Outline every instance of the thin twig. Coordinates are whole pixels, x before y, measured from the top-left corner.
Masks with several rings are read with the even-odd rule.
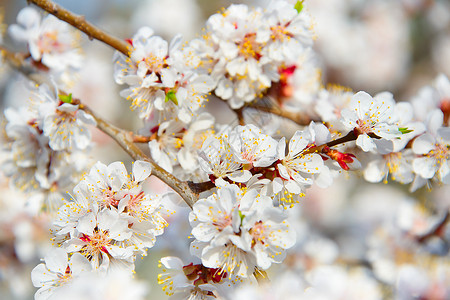
[[[169,186],[182,197],[191,209],[198,198],[198,194],[194,193],[190,188],[187,182],[181,181],[171,174],[162,168],[150,158],[142,152],[142,150],[133,143],[133,134],[130,132],[116,127],[98,116],[90,109],[84,105],[80,104],[80,109],[82,109],[86,112],[94,117],[97,123],[97,127],[102,131],[108,135],[114,140],[135,160],[144,160],[148,162],[152,165],[152,174],[161,180]]]
[[[98,116],[89,108],[83,104],[79,99],[72,99],[77,104],[79,104],[79,108],[93,116],[97,123],[97,128],[107,134],[135,160],[144,160],[149,162],[152,166],[152,174],[164,182],[182,197],[185,202],[192,208],[194,204],[198,199],[198,194],[192,191],[189,186],[188,182],[181,181],[168,172],[163,169],[150,158],[143,153],[142,150],[133,143],[133,134],[130,132],[117,127]],[[31,80],[39,84],[43,81],[37,81],[32,77],[33,73],[28,71],[29,67],[26,65],[22,55],[11,52],[4,47],[0,47],[0,52],[4,58],[5,61],[13,68],[21,72]],[[60,94],[68,94],[63,91],[59,91]]]
[[[447,211],[441,221],[437,224],[434,227],[430,232],[424,234],[417,237],[416,238],[419,243],[422,243],[434,236],[439,236],[443,234],[446,225],[449,220],[450,216],[449,211]]]
[[[134,134],[132,132],[132,138],[134,143],[147,143],[155,139],[156,138],[156,134],[151,136],[146,136]]]
[[[46,0],[27,0],[28,3],[32,3],[53,15],[59,19],[68,23],[83,32],[91,39],[95,39],[100,41],[112,47],[127,56],[129,56],[130,52],[130,45],[124,41],[117,38],[109,34],[97,27],[86,21],[84,16],[80,16],[73,13],[50,1]]]
[[[310,117],[303,113],[296,113],[288,111],[283,109],[279,106],[277,104],[271,103],[267,106],[261,104],[259,100],[256,102],[247,104],[244,108],[252,108],[256,110],[273,114],[290,120],[302,126],[308,125],[312,120]]]

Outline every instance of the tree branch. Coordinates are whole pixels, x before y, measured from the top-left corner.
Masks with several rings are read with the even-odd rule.
[[[128,57],[130,53],[130,45],[124,41],[117,38],[109,34],[97,27],[86,21],[84,16],[76,15],[69,11],[56,4],[51,1],[45,0],[27,0],[28,3],[32,3],[53,15],[59,19],[68,23],[83,32],[91,39],[95,39],[100,41],[108,45],[122,53]]]
[[[190,189],[188,182],[181,181],[158,165],[153,160],[143,153],[141,149],[134,144],[133,139],[133,135],[131,132],[118,128],[99,117],[91,109],[80,103],[80,109],[82,109],[89,114],[93,116],[97,123],[97,127],[112,138],[128,154],[135,160],[143,160],[149,162],[152,166],[152,174],[161,180],[169,186],[182,197],[188,206],[192,208],[194,204],[198,199],[198,195]]]
[[[141,149],[134,144],[133,139],[133,133],[114,126],[95,114],[91,109],[86,106],[78,99],[72,99],[77,104],[79,104],[79,108],[83,110],[87,113],[93,116],[97,123],[97,128],[99,129],[108,135],[135,160],[144,160],[150,163],[152,167],[152,174],[161,180],[169,186],[182,197],[185,202],[192,208],[194,204],[198,199],[198,194],[190,189],[188,182],[181,181],[171,174],[163,169],[150,158],[143,153]],[[44,83],[43,80],[37,80],[33,77],[34,73],[31,72],[33,69],[26,65],[24,60],[24,56],[19,54],[8,51],[5,47],[0,46],[0,52],[10,66],[22,73],[30,79],[38,84]],[[65,91],[57,91],[61,94],[67,94]]]
[[[292,121],[302,126],[308,125],[312,120],[310,117],[304,114],[300,113],[296,113],[284,110],[279,106],[273,103],[271,103],[267,106],[263,105],[258,101],[254,103],[250,103],[245,106],[247,108],[252,108],[261,111],[273,114]]]

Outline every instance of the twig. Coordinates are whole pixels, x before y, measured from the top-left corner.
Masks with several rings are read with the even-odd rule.
[[[308,148],[300,154],[304,155],[321,152],[325,154],[325,149],[329,148],[337,145],[356,140],[357,136],[353,130],[345,136],[329,142],[322,145],[315,146]],[[198,183],[191,182],[187,182],[193,192],[197,194],[211,189],[216,186],[210,181],[206,181]],[[274,164],[266,168],[274,167],[279,162],[275,160]],[[252,172],[253,169],[249,170]]]
[[[148,136],[144,136],[131,133],[132,134],[132,138],[134,143],[147,143],[151,141],[156,138],[156,135]]]
[[[422,243],[434,236],[438,236],[442,235],[446,225],[450,218],[449,211],[447,211],[444,216],[442,220],[437,224],[435,226],[431,231],[420,236],[417,236],[416,238],[419,243]]]
[[[117,38],[109,34],[97,27],[86,21],[84,16],[76,15],[69,11],[56,4],[51,1],[45,0],[27,0],[28,3],[32,3],[53,15],[59,19],[68,23],[83,32],[91,39],[95,39],[100,41],[110,46],[124,54],[124,55],[129,56],[130,52],[130,45],[124,41]]]
[[[326,143],[322,145],[315,146],[308,149],[304,152],[301,153],[303,154],[308,154],[320,152],[326,147],[331,147],[348,142],[356,140],[358,136],[357,136],[353,130],[346,135],[342,137],[332,141]]]
[[[143,153],[142,150],[133,143],[133,134],[128,131],[118,128],[99,117],[91,109],[80,103],[80,109],[82,109],[86,112],[94,117],[97,123],[97,127],[102,131],[108,135],[114,140],[135,160],[144,160],[148,162],[152,165],[152,174],[161,180],[169,186],[182,197],[187,204],[192,208],[199,196],[191,190],[187,182],[181,181],[171,174],[163,169],[150,158]]]
[[[244,126],[245,124],[245,122],[243,112],[244,108],[239,108],[241,109],[236,109],[234,110],[237,115],[239,123],[239,125]]]
[[[261,111],[273,114],[290,120],[302,126],[308,125],[312,120],[310,117],[305,114],[301,113],[295,113],[287,111],[283,109],[277,105],[273,103],[272,103],[268,106],[261,105],[260,101],[253,103],[246,104],[245,108],[252,108]]]
[[[120,146],[135,160],[144,160],[149,162],[152,166],[152,174],[161,180],[169,186],[182,197],[185,202],[192,208],[194,204],[198,199],[198,194],[192,191],[189,186],[188,182],[181,181],[168,172],[163,169],[151,159],[142,152],[142,150],[133,143],[133,134],[130,132],[114,126],[95,114],[91,109],[86,106],[78,99],[72,99],[75,103],[79,104],[79,108],[93,116],[97,123],[97,127],[112,138]],[[33,75],[28,69],[23,60],[23,56],[9,51],[5,47],[0,47],[0,51],[2,55],[11,66],[21,72],[26,76]],[[41,85],[42,81],[37,81],[32,77],[28,77],[33,81]],[[68,94],[63,91],[59,91],[60,94]]]

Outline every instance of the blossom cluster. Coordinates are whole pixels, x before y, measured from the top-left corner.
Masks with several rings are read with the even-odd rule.
[[[145,257],[169,225],[180,230],[167,238],[182,258],[167,256],[160,259],[161,273],[157,280],[170,299],[208,299],[261,298],[268,292],[283,300],[290,294],[303,299],[360,299],[366,293],[369,299],[382,299],[381,284],[389,286],[397,299],[446,299],[450,295],[448,267],[450,207],[448,201],[432,199],[425,204],[389,190],[386,196],[366,191],[354,197],[348,190],[358,193],[357,175],[370,183],[394,181],[410,185],[410,192],[425,193],[424,188],[450,184],[450,80],[443,73],[409,100],[400,102],[388,91],[373,94],[335,85],[324,86],[317,52],[313,49],[314,37],[313,24],[303,1],[272,0],[264,9],[234,4],[209,17],[202,36],[185,43],[178,34],[169,43],[148,26],[141,27],[126,43],[129,53],[114,53],[113,79],[123,87],[119,95],[131,102],[139,128],[133,132],[116,128],[92,113],[81,100],[67,92],[75,83],[82,59],[73,28],[51,16],[43,17],[33,8],[24,8],[8,31],[12,38],[27,45],[22,64],[36,72],[18,79],[26,84],[30,99],[23,107],[6,109],[5,140],[8,155],[1,167],[11,186],[28,194],[28,202],[37,202],[35,214],[43,214],[43,207],[53,219],[50,230],[53,247],[31,273],[32,284],[38,288],[34,299],[44,300],[64,297],[101,299],[120,298],[141,299],[146,288],[131,279],[138,256]],[[90,126],[96,126],[113,137],[134,160],[130,174],[122,161],[90,163],[88,153],[94,146]],[[152,172],[178,191],[192,210],[178,219],[172,216],[172,208],[185,209],[170,192],[154,196],[145,189]],[[122,293],[113,293],[110,284],[116,282],[129,285]],[[213,112],[216,103],[227,106],[228,112]],[[271,271],[275,273],[272,284],[261,284]],[[235,113],[238,123],[222,115]],[[188,231],[190,241],[183,236],[182,229]],[[346,246],[355,239],[356,248]],[[326,196],[318,188],[328,188]],[[220,125],[218,119],[231,121]],[[144,143],[140,148],[131,143]]]
[[[167,224],[163,216],[167,211],[163,210],[162,203],[163,197],[157,196],[152,197],[144,192],[142,188],[142,182],[151,174],[150,163],[142,161],[136,161],[133,165],[132,175],[128,174],[122,162],[116,162],[107,166],[99,162],[92,167],[89,173],[75,186],[73,199],[69,200],[59,208],[56,219],[53,223],[52,229],[54,242],[59,246],[58,250],[61,254],[50,255],[49,261],[58,256],[64,257],[67,266],[67,255],[70,255],[70,269],[62,268],[54,269],[54,264],[46,261],[46,265],[41,264],[33,270],[32,276],[35,286],[41,287],[36,296],[61,286],[80,273],[78,269],[95,271],[104,274],[108,274],[115,270],[130,272],[134,270],[134,262],[137,255],[146,255],[147,249],[153,247],[156,237],[162,234]],[[52,280],[45,279],[48,270],[56,275]],[[38,299],[47,299],[48,295],[44,296]]]
[[[96,120],[78,107],[80,106],[72,101],[71,96],[61,94],[56,90],[52,91],[48,86],[42,85],[37,87],[30,87],[31,99],[29,107],[20,107],[19,109],[9,108],[4,112],[8,122],[5,129],[11,151],[10,156],[3,166],[4,172],[12,178],[11,184],[22,191],[30,193],[40,200],[42,206],[36,205],[38,209],[46,206],[50,211],[58,209],[62,202],[65,192],[76,184],[89,161],[83,152],[90,147],[91,137],[88,125],[96,125]]]

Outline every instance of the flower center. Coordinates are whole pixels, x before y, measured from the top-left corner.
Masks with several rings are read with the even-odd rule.
[[[38,46],[42,53],[48,53],[55,52],[59,53],[64,52],[67,48],[65,44],[59,42],[58,39],[58,33],[55,29],[54,31],[47,32],[42,35],[38,42]]]
[[[271,37],[273,40],[277,40],[284,41],[285,39],[288,40],[292,37],[292,34],[287,30],[286,26],[281,26],[283,25],[279,24],[275,26],[270,27],[272,32]]]
[[[441,165],[443,163],[449,158],[450,154],[449,147],[448,145],[436,144],[435,145],[435,149],[431,150],[427,155],[429,157],[431,157],[435,159],[437,164]]]
[[[82,252],[90,261],[94,257],[99,255],[101,252],[108,253],[107,246],[109,246],[111,240],[109,237],[109,231],[107,230],[103,231],[96,228],[92,236],[87,236],[89,235],[84,234],[80,239],[86,243],[83,247]]]
[[[359,127],[357,129],[358,133],[361,134],[367,134],[372,132],[373,130],[372,126],[373,126],[375,122],[371,121],[370,119],[368,120],[364,120],[358,119],[356,122]]]
[[[260,221],[256,223],[250,231],[250,233],[253,239],[252,240],[252,247],[258,243],[265,244],[265,228],[264,224]]]
[[[260,53],[262,48],[260,44],[256,42],[256,33],[250,33],[252,34],[247,34],[242,41],[238,45],[240,55],[247,59],[254,58],[252,59],[258,60],[260,59],[262,55]]]

